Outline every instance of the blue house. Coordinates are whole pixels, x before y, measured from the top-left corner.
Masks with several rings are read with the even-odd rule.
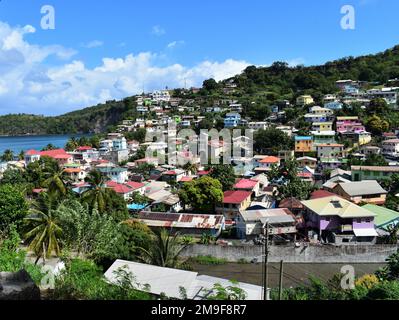
[[[232,128],[236,127],[240,124],[241,120],[241,115],[237,113],[228,113],[225,118],[224,121],[225,128]]]
[[[327,108],[331,110],[341,110],[343,108],[343,104],[337,101],[335,101],[327,103],[323,106],[326,108]]]

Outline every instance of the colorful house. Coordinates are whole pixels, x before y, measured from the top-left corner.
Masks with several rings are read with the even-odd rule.
[[[301,166],[302,168],[307,167],[314,169],[317,167],[317,159],[312,157],[304,156],[306,157],[301,157],[296,159],[300,168]]]
[[[330,101],[332,102],[325,103],[324,106],[325,108],[330,109],[335,111],[336,110],[341,110],[343,108],[343,104],[338,101]]]
[[[368,204],[361,207],[368,210],[375,214],[376,214],[375,221],[376,228],[381,229],[385,231],[389,231],[390,227],[392,227],[396,226],[399,222],[399,212],[380,206],[376,205]]]
[[[352,181],[373,180],[388,180],[394,174],[399,174],[399,166],[351,166],[352,177]]]
[[[233,186],[234,190],[243,191],[248,191],[252,193],[254,197],[255,196],[258,196],[260,192],[260,182],[255,180],[249,179],[242,179]]]
[[[334,187],[332,191],[341,197],[356,204],[365,203],[383,205],[386,200],[387,191],[380,186],[377,181],[373,180],[367,180],[369,181],[364,181],[343,183],[339,183]]]
[[[251,202],[252,192],[248,191],[224,191],[224,197],[221,207],[220,205],[216,207],[216,214],[223,214],[227,220],[235,220],[238,216],[241,211],[246,210],[250,206]]]
[[[341,158],[345,156],[344,147],[344,145],[340,144],[336,144],[330,143],[332,144],[318,144],[316,148],[317,150],[317,154],[318,158]]]
[[[277,157],[272,156],[268,156],[263,159],[259,161],[259,167],[262,168],[270,169],[272,166],[276,166],[279,167],[281,162],[281,159]]]
[[[241,120],[241,115],[238,113],[230,113],[226,114],[224,121],[225,128],[232,128],[236,127],[240,124]]]
[[[128,170],[127,168],[117,167],[103,167],[98,169],[101,174],[107,177],[111,180],[118,183],[125,183],[128,179]]]
[[[65,151],[64,149],[56,149],[54,150],[41,151],[31,150],[27,151],[25,155],[25,160],[26,164],[40,160],[41,157],[49,157],[57,161],[57,163],[61,166],[65,165],[66,164],[73,163],[73,156]]]
[[[313,136],[313,147],[316,151],[316,146],[319,144],[323,144],[334,143],[336,142],[335,139],[336,134],[335,131],[312,131],[311,133]]]
[[[302,106],[309,105],[314,103],[314,99],[309,95],[301,95],[303,96],[299,96],[296,100],[296,104]]]
[[[375,214],[345,199],[336,197],[325,197],[313,200],[303,201],[302,203],[306,209],[305,218],[307,228],[314,231],[320,241],[325,243],[344,244],[356,244],[367,243],[365,244],[375,243],[378,235],[375,229]]]
[[[312,151],[313,143],[313,138],[310,136],[296,136],[295,139],[295,152],[310,152]]]
[[[359,121],[359,117],[355,116],[348,116],[346,117],[337,117],[337,120],[336,125],[337,129],[336,129],[338,133],[353,132],[362,132],[366,131],[366,129],[364,125]]]
[[[391,139],[382,142],[382,154],[389,157],[395,158],[399,157],[399,139]]]
[[[129,181],[125,183],[119,183],[112,181],[108,181],[106,184],[107,187],[112,189],[117,193],[124,197],[125,200],[128,200],[134,193],[138,193],[142,195],[144,195],[145,189],[145,185],[141,183],[130,181]]]
[[[324,131],[332,131],[333,126],[333,122],[314,122],[312,125],[312,130],[315,131],[323,132]]]
[[[297,232],[296,225],[296,221],[295,217],[289,209],[285,208],[277,208],[279,209],[256,210],[248,210],[240,212],[240,213],[237,219],[237,233],[239,238],[248,240],[256,238],[263,234],[265,222],[268,222],[270,228],[269,235],[277,240],[285,239],[294,241]]]

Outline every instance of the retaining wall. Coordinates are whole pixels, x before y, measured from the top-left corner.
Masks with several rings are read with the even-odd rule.
[[[395,245],[351,245],[343,246],[321,245],[313,245],[296,247],[293,245],[288,246],[270,246],[269,262],[279,262],[283,260],[288,263],[384,263],[387,257],[396,252],[398,247]],[[182,251],[182,256],[187,257],[205,256],[209,255],[221,259],[226,259],[230,262],[236,262],[242,259],[249,261],[256,259],[258,262],[262,262],[262,246],[248,245],[239,246],[199,245],[191,245]]]

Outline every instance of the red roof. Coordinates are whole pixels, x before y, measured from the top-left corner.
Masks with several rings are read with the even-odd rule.
[[[252,193],[253,192],[245,191],[226,191],[224,194],[224,198],[223,203],[228,204],[239,204],[241,203],[249,197],[251,197]]]
[[[180,182],[191,182],[193,179],[193,177],[192,177],[184,176],[186,177],[182,177],[180,180]]]
[[[336,194],[323,190],[317,190],[317,191],[312,192],[310,200],[313,200],[323,198],[329,197],[333,196],[338,197]]]
[[[66,159],[72,157],[63,149],[56,149],[54,150],[42,151],[39,153],[41,156],[45,156],[50,157],[56,159]]]
[[[313,176],[313,174],[309,172],[301,172],[297,174],[298,177],[303,178],[312,178]]]
[[[125,184],[121,184],[113,181],[108,181],[107,183],[107,187],[111,188],[117,193],[122,194],[126,194],[134,191],[142,187],[144,187],[144,184],[139,183],[130,181]]]
[[[32,155],[40,155],[40,152],[32,149],[33,150],[28,150],[28,151],[24,153],[29,156]]]
[[[248,179],[242,179],[236,184],[234,186],[235,189],[253,189],[258,183],[258,181],[256,181]]]
[[[143,183],[136,182],[132,181],[128,181],[126,184],[135,190],[138,189],[139,189],[145,186]]]
[[[204,171],[198,171],[198,173],[196,173],[200,176],[207,175],[212,171],[208,170],[209,171],[202,170]]]
[[[114,182],[107,182],[107,187],[112,188],[116,193],[120,194],[124,194],[134,191],[131,188],[125,185],[116,183]]]
[[[273,156],[269,156],[265,158],[258,162],[261,163],[278,163],[282,160],[280,158]]]
[[[93,150],[93,148],[89,146],[82,146],[78,148],[77,147],[77,151],[84,151]]]
[[[166,172],[162,174],[166,175],[177,175],[176,171],[172,170],[168,171],[166,171]]]

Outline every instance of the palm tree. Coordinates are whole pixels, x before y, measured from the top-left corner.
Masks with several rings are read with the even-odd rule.
[[[141,248],[142,256],[140,259],[144,262],[154,265],[164,267],[172,268],[176,268],[179,264],[179,257],[181,253],[185,248],[188,244],[183,244],[179,241],[178,234],[173,235],[175,236],[170,235],[168,231],[164,229],[155,231],[155,238],[151,244],[148,250]]]
[[[107,205],[107,200],[109,202],[111,189],[107,188],[105,185],[106,180],[102,174],[98,170],[94,170],[89,173],[85,179],[85,181],[91,185],[91,188],[83,193],[82,198],[84,202],[88,203],[91,209],[97,207],[98,211],[102,214],[105,210]]]
[[[23,150],[21,151],[20,152],[18,156],[19,160],[24,160],[25,156],[25,152]]]
[[[66,150],[68,151],[72,151],[76,150],[79,146],[79,144],[78,140],[74,137],[73,137],[69,139],[65,147]]]
[[[66,195],[67,191],[66,184],[65,186],[65,181],[68,179],[64,171],[65,170],[58,167],[55,171],[50,172],[46,173],[46,179],[44,182],[45,186],[48,188],[50,193],[53,193],[58,194],[63,196]]]
[[[35,263],[36,265],[41,257],[49,258],[53,252],[58,256],[60,253],[59,240],[62,230],[57,221],[57,214],[58,202],[54,196],[46,193],[39,197],[38,201],[34,202],[29,214],[25,219],[29,230],[25,235],[25,239],[29,244],[29,249],[35,253],[37,257]]]
[[[14,158],[14,154],[12,150],[8,149],[6,150],[5,150],[1,158],[2,162],[3,161],[9,162],[7,161],[13,161]]]

